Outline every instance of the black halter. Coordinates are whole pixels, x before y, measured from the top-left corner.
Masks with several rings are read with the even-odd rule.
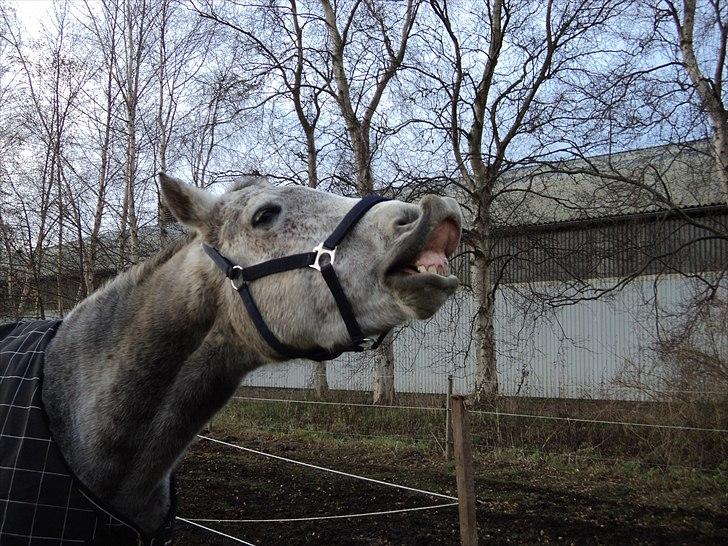
[[[376,340],[364,336],[355,317],[351,304],[344,292],[333,266],[337,247],[365,213],[375,205],[388,199],[374,194],[363,198],[354,205],[326,240],[318,245],[310,252],[295,254],[270,260],[245,268],[234,263],[219,252],[216,248],[203,244],[204,250],[231,281],[232,286],[240,295],[250,317],[262,338],[278,353],[289,358],[302,358],[318,361],[331,360],[346,352],[352,351],[357,352],[377,348],[388,332],[384,332]],[[322,348],[310,350],[300,350],[280,342],[267,325],[250,292],[249,283],[262,277],[295,269],[308,267],[315,269],[321,273],[333,296],[352,342],[337,352],[330,352]],[[326,263],[321,262],[322,256],[329,256]]]

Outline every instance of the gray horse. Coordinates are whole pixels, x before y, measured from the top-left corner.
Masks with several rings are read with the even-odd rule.
[[[71,470],[96,495],[147,532],[153,532],[165,518],[170,506],[170,474],[197,432],[230,399],[245,374],[264,364],[284,359],[261,338],[230,282],[205,253],[201,242],[215,247],[241,267],[309,250],[326,238],[358,200],[301,187],[274,187],[261,178],[247,179],[219,197],[160,174],[162,197],[176,218],[190,229],[190,235],[151,259],[123,273],[75,307],[64,320],[47,350],[42,395],[51,431]],[[361,219],[337,251],[335,269],[363,332],[374,336],[410,320],[430,317],[457,288],[457,279],[449,273],[448,261],[459,241],[462,215],[455,200],[428,195],[417,205],[392,200],[376,204]],[[250,286],[267,324],[279,340],[298,349],[334,349],[350,341],[333,297],[319,274],[310,269],[300,269],[262,278]]]

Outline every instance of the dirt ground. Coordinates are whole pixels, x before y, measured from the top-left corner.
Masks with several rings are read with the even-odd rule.
[[[501,460],[476,454],[476,484],[479,533],[482,544],[709,544],[728,543],[728,481],[725,474],[702,474],[689,471],[665,471],[628,466],[568,466],[541,460]],[[247,519],[293,518],[375,511],[431,505],[448,501],[298,466],[201,440],[189,450],[177,473],[179,492],[178,516],[190,518]],[[436,455],[407,445],[358,443],[282,435],[256,434],[217,435],[221,439],[299,460],[383,480],[447,494],[456,495],[453,468]],[[287,523],[212,523],[204,524],[257,545],[329,544],[334,545],[403,545],[458,544],[457,506],[433,510],[353,519]],[[176,541],[178,545],[224,545],[236,542],[177,522]]]

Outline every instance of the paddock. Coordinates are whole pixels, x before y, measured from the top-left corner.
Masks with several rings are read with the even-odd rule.
[[[178,469],[179,503],[178,542],[191,545],[272,544],[458,544],[460,540],[453,462],[444,460],[439,425],[445,417],[442,405],[385,407],[252,397],[241,391],[211,424],[211,431],[193,445]],[[592,450],[564,445],[558,450],[516,448],[492,435],[499,420],[502,438],[531,420],[513,412],[472,412],[477,522],[481,544],[526,543],[601,544],[719,543],[728,540],[725,469],[719,465],[701,469],[687,465],[648,463],[649,457],[617,457],[597,445],[599,434],[623,447],[630,438],[650,438],[651,442],[690,438],[724,451],[728,429],[705,430],[650,421],[626,423],[608,419],[554,419],[538,425],[543,434],[574,438],[581,430],[582,444],[594,443]]]

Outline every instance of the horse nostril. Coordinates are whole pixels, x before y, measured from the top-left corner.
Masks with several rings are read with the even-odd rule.
[[[394,224],[395,228],[404,228],[413,224],[417,221],[419,214],[418,216],[417,212],[408,210],[409,211],[403,211],[400,216],[395,219]]]

